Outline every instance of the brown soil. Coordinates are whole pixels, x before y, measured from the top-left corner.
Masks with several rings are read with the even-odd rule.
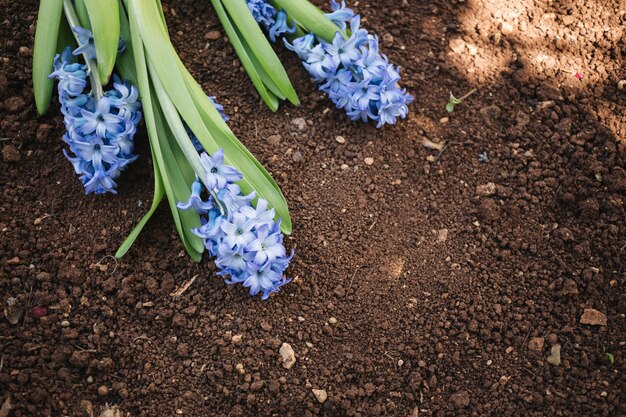
[[[295,231],[288,241],[298,252],[290,270],[295,282],[267,303],[249,297],[241,287],[227,287],[216,275],[209,259],[196,266],[187,259],[164,204],[130,254],[116,265],[110,256],[149,205],[153,186],[146,136],[138,137],[141,158],[120,179],[119,196],[86,196],[61,152],[62,121],[57,110],[37,118],[31,93],[30,70],[37,1],[7,2],[0,9],[0,147],[0,274],[1,302],[14,296],[25,313],[15,325],[0,318],[0,395],[14,404],[9,416],[88,416],[90,408],[97,414],[106,403],[118,405],[127,416],[285,415],[408,416],[626,416],[624,255],[626,178],[624,149],[626,90],[616,87],[624,72],[626,8],[623,1],[439,0],[360,0],[358,6],[369,29],[380,34],[390,59],[403,67],[404,83],[416,97],[409,120],[384,130],[349,122],[319,94],[293,55],[278,47],[304,104],[298,109],[285,104],[275,115],[261,104],[226,39],[210,40],[207,33],[221,29],[208,1],[169,1],[166,13],[175,47],[206,90],[226,106],[234,130],[274,174],[291,204]],[[450,116],[444,110],[450,90],[458,97],[475,87],[479,90]],[[290,370],[282,368],[279,349],[284,341],[293,347],[298,361]],[[607,325],[580,324],[582,313],[592,307],[608,317]],[[422,146],[424,138],[449,144],[442,153]],[[199,277],[180,298],[169,294],[193,276]],[[560,365],[547,362],[556,344],[560,345]],[[329,399],[319,404],[311,390],[326,389]],[[38,319],[29,313],[34,306],[45,307],[47,315]],[[300,116],[309,122],[302,132],[291,122]],[[489,162],[477,160],[486,151]]]

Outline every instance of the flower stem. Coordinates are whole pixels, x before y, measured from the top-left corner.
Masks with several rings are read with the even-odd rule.
[[[474,88],[466,94],[460,98],[458,99],[462,101],[466,99],[476,92],[477,90],[478,89]]]
[[[91,59],[85,54],[83,54],[87,67],[90,79],[90,82],[95,99],[97,100],[103,97],[103,88],[98,73],[96,59]],[[80,45],[80,41],[77,35],[72,29],[76,27],[81,27],[81,25],[71,0],[64,0],[64,12],[76,41]]]

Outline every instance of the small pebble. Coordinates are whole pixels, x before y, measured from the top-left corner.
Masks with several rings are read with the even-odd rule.
[[[221,33],[218,31],[210,31],[205,35],[206,39],[213,40],[217,40],[221,38]]]
[[[369,166],[373,165],[374,161],[375,160],[371,157],[366,157],[364,160],[365,164]]]
[[[235,335],[234,337],[233,335],[231,342],[235,345],[239,345],[242,341],[242,335]]]
[[[326,390],[312,389],[312,391],[318,402],[323,403],[325,402],[328,396]]]
[[[617,87],[619,90],[623,90],[626,86],[626,80],[623,79],[623,80],[618,81],[617,86]]]
[[[66,320],[65,320],[61,322],[62,327],[68,327],[70,326],[70,322]]]
[[[107,386],[101,385],[103,386],[98,387],[98,394],[103,397],[108,395],[109,393],[109,389]]]
[[[343,144],[347,141],[346,140],[343,136],[337,136],[335,139],[337,143]]]
[[[21,157],[21,156],[17,148],[13,145],[8,145],[2,148],[2,157],[4,162],[16,162],[20,161]]]
[[[444,124],[448,123],[449,119],[448,117],[443,117],[440,119],[440,123]]]
[[[287,343],[283,343],[279,350],[279,352],[282,358],[282,366],[286,369],[291,369],[296,362],[296,358],[295,353],[291,345]]]
[[[335,324],[337,323],[337,319],[335,317],[331,317],[329,320],[330,325],[331,324]]]

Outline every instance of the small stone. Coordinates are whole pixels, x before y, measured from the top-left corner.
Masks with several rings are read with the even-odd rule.
[[[81,400],[80,404],[84,412],[84,415],[88,417],[92,417],[94,415],[93,404],[88,400]]]
[[[66,320],[64,320],[61,322],[61,326],[64,327],[68,327],[70,326],[70,322]]]
[[[478,185],[476,188],[476,194],[480,196],[492,196],[496,194],[496,185],[492,182],[488,182],[490,183]]]
[[[341,286],[337,286],[333,291],[334,294],[338,297],[344,297],[346,294],[346,290],[340,285]]]
[[[344,170],[344,171],[349,169],[349,165],[345,164],[342,164],[340,168],[342,169],[340,170]]]
[[[221,38],[221,34],[219,31],[213,30],[215,31],[210,31],[205,35],[206,39],[213,40],[217,40]]]
[[[279,352],[282,358],[282,366],[286,369],[291,369],[296,362],[295,352],[289,343],[283,343],[279,350]]]
[[[485,198],[479,206],[478,215],[481,220],[495,220],[499,218],[500,214],[500,209],[496,201],[490,198]]]
[[[239,363],[237,364],[236,364],[235,368],[238,372],[240,374],[245,374],[245,370],[243,364]]]
[[[497,106],[495,105],[492,105],[481,108],[479,111],[483,116],[487,122],[491,124],[491,123],[496,122],[499,117],[501,113],[501,109]]]
[[[509,23],[507,22],[503,22],[500,24],[500,28],[499,28],[501,33],[506,36],[512,34],[514,30],[513,26]]]
[[[445,124],[449,122],[449,117],[443,117],[438,121],[442,124]]]
[[[332,317],[329,319],[329,323],[332,324],[336,324],[338,322],[336,318],[334,317]]]
[[[454,53],[459,54],[463,53],[466,45],[462,38],[456,38],[449,41],[449,47]]]
[[[2,151],[3,161],[6,162],[16,162],[20,161],[21,157],[20,153],[14,145],[8,145],[4,147],[3,147]]]
[[[551,354],[546,358],[547,362],[553,365],[558,366],[561,364],[561,345],[559,344],[554,344],[551,349]]]
[[[291,124],[295,125],[299,131],[303,131],[307,128],[305,119],[300,117],[301,118],[296,118],[292,120]]]
[[[265,322],[261,322],[260,326],[262,329],[263,330],[268,332],[272,329],[272,325],[264,321]]]
[[[448,237],[448,229],[444,229],[446,228],[438,230],[437,235],[437,241],[440,243],[442,243],[446,241]]]
[[[177,346],[177,353],[180,357],[185,358],[189,356],[189,345],[186,343],[182,343]]]
[[[91,376],[88,376],[86,380],[88,384],[90,384],[94,382],[94,380],[93,376],[89,375]]]
[[[465,408],[469,406],[470,404],[470,399],[468,391],[463,390],[458,392],[454,394],[450,397],[450,401],[453,407],[459,409]]]
[[[26,104],[23,98],[19,96],[12,96],[14,97],[10,97],[4,101],[4,107],[7,112],[12,113],[17,113],[24,109],[24,108]]]
[[[528,343],[528,349],[531,351],[536,352],[538,353],[542,351],[544,346],[544,338],[542,337],[532,337]]]
[[[18,54],[22,57],[26,57],[30,56],[30,48],[29,48],[26,46],[20,46],[18,50]]]
[[[237,345],[241,344],[243,336],[241,335],[234,335],[231,340],[232,344]]]
[[[393,35],[389,33],[387,33],[383,35],[383,44],[387,47],[393,45],[394,39]]]
[[[292,156],[292,160],[295,162],[298,162],[302,160],[303,158],[303,156],[301,152],[299,151],[295,151]]]
[[[324,403],[328,397],[326,390],[312,389],[312,391],[315,397],[319,403]]]
[[[271,380],[268,385],[268,390],[269,388],[270,393],[274,394],[278,394],[280,391],[280,384],[278,380]]]
[[[617,87],[620,90],[624,90],[622,89],[626,88],[626,80],[623,79],[619,81],[618,80]]]
[[[12,259],[7,260],[7,264],[12,265],[16,265],[20,263],[21,262],[20,258],[16,256],[17,257],[10,258]]]
[[[373,165],[374,161],[375,160],[371,157],[366,157],[364,160],[365,164],[369,166]]]
[[[103,397],[108,395],[109,393],[109,389],[107,386],[101,385],[103,386],[98,387],[98,394]]]
[[[256,381],[251,384],[250,386],[250,390],[253,391],[259,391],[263,388],[264,384],[264,381],[260,380],[261,381]]]
[[[282,138],[281,135],[272,135],[268,137],[267,140],[270,145],[276,146],[280,143]]]
[[[341,144],[343,144],[347,141],[346,140],[343,136],[336,136],[335,140],[337,140],[335,141]]]
[[[554,333],[552,333],[548,335],[548,341],[550,345],[554,345],[558,343],[558,335]]]
[[[599,326],[607,326],[607,319],[606,315],[599,311],[594,309],[585,309],[583,314],[580,319],[580,324],[585,324]]]

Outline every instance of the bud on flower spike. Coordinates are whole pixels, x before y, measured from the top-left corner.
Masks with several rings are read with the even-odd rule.
[[[378,37],[370,34],[360,27],[360,18],[342,2],[341,5],[333,0],[331,4],[333,12],[324,15],[339,28],[331,44],[311,33],[294,39],[292,43],[285,41],[286,46],[297,53],[309,73],[338,108],[342,109],[347,113],[351,120],[376,121],[378,129],[386,124],[395,124],[398,117],[405,118],[408,113],[408,106],[414,98],[398,86],[400,79],[399,68],[389,63],[387,57],[379,51]],[[248,6],[256,20],[269,31],[271,40],[275,41],[275,34],[292,33],[287,25],[287,16],[283,10],[278,11],[263,0],[247,0]],[[350,36],[347,40],[339,30],[344,31],[348,28],[346,22],[350,24]]]
[[[87,194],[92,193],[100,194],[108,192],[115,193],[115,181],[126,166],[138,157],[133,154],[134,144],[133,139],[142,116],[136,88],[114,76],[113,88],[100,96],[93,91],[88,94],[84,93],[87,83],[88,70],[86,65],[72,62],[72,55],[82,55],[88,60],[95,59],[95,49],[91,31],[75,26],[73,30],[80,45],[73,53],[69,47],[54,59],[54,72],[49,76],[58,80],[58,93],[67,133],[63,137],[73,155],[64,150],[64,154],[72,164],[76,173],[80,178]],[[124,43],[120,42],[119,52],[125,49]]]
[[[216,257],[215,264],[220,270],[219,275],[227,276],[226,283],[231,284],[240,283],[249,290],[251,295],[262,293],[263,301],[290,281],[283,276],[294,253],[288,256],[283,245],[283,236],[280,230],[280,221],[274,221],[275,214],[274,209],[268,209],[268,204],[266,200],[259,198],[254,208],[251,203],[255,194],[243,195],[239,186],[234,183],[242,178],[242,174],[233,167],[224,165],[224,153],[222,148],[212,156],[202,152],[201,157],[202,164],[206,171],[206,177],[193,183],[191,196],[188,202],[178,204],[179,209],[188,210],[192,208],[201,215],[202,226],[192,232],[202,238],[209,255]],[[201,195],[203,190],[207,191],[208,199],[203,201]],[[211,188],[206,189],[203,183]]]

